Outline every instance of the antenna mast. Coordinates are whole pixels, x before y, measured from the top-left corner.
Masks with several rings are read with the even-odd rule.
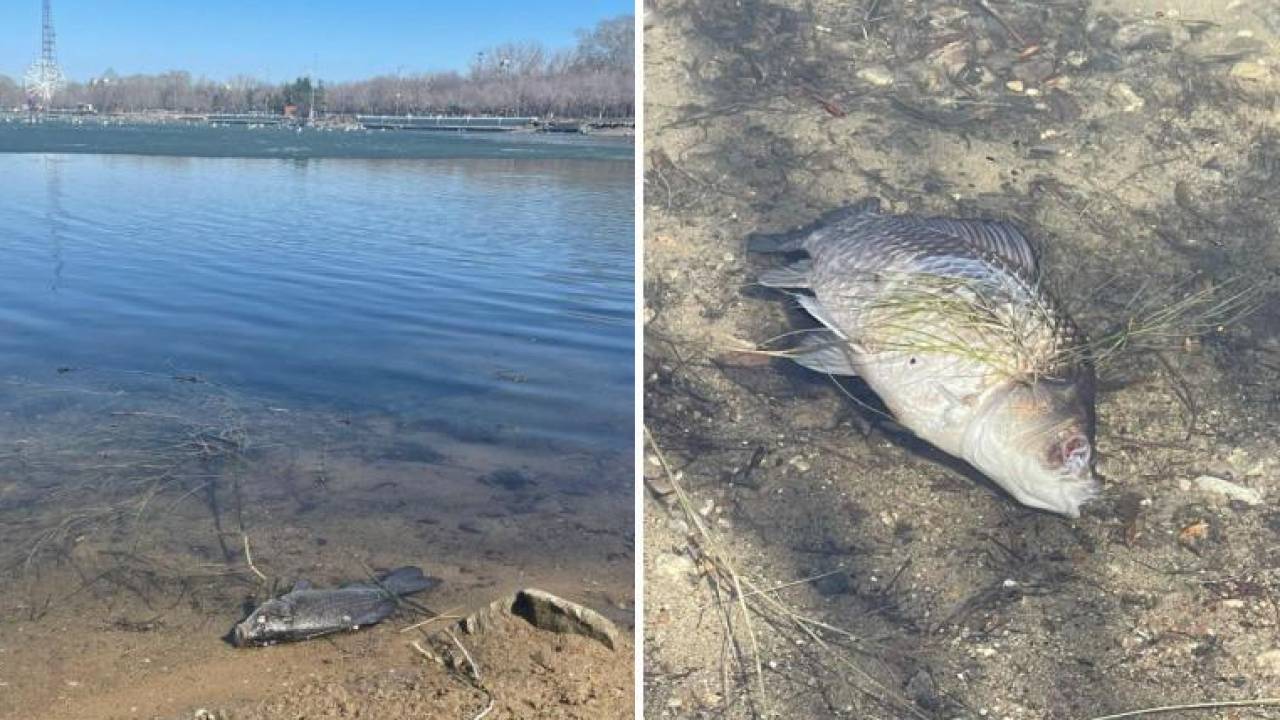
[[[53,25],[51,0],[42,0],[42,36],[40,57],[30,66],[25,77],[25,86],[29,104],[33,107],[48,108],[55,93],[65,85],[65,75],[56,61],[56,37]]]

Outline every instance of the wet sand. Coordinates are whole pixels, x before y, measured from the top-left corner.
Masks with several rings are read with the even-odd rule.
[[[250,569],[243,547],[247,536],[255,568],[283,588],[303,577],[322,587],[367,577],[368,569],[414,564],[445,580],[441,589],[417,599],[436,612],[462,616],[517,588],[539,587],[594,608],[631,633],[633,536],[630,524],[619,522],[629,504],[630,459],[620,454],[593,454],[536,443],[512,443],[401,423],[389,417],[357,417],[267,406],[203,384],[156,379],[147,394],[118,396],[73,382],[6,382],[6,441],[0,451],[0,537],[7,580],[0,603],[0,718],[189,718],[200,708],[238,718],[277,718],[359,712],[382,718],[472,717],[485,707],[486,696],[409,645],[426,634],[398,632],[424,617],[409,608],[377,627],[325,639],[258,649],[235,649],[225,642],[226,633],[270,588]],[[583,638],[558,635],[515,624],[500,634],[466,638],[496,698],[492,717],[609,717],[629,714],[632,700],[632,653],[625,647],[613,651]]]

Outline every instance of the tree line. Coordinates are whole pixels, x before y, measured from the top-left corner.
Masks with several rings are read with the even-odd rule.
[[[71,82],[53,99],[55,108],[91,104],[101,112],[132,112],[159,110],[196,113],[261,111],[279,113],[289,104],[306,116],[314,102],[317,114],[479,114],[576,117],[634,116],[634,17],[625,16],[599,22],[593,29],[579,31],[576,47],[552,51],[535,42],[508,43],[477,53],[468,70],[386,75],[358,81],[327,83],[307,77],[285,84],[272,84],[244,75],[220,81],[194,77],[180,70],[156,75],[120,75],[110,70],[86,82]],[[26,101],[22,86],[12,79],[0,74],[0,108],[19,107]]]

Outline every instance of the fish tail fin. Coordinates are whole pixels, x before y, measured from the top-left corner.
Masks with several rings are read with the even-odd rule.
[[[393,570],[380,577],[378,582],[387,590],[398,595],[406,595],[421,592],[435,588],[442,583],[441,579],[425,575],[420,568],[413,566],[404,566]]]

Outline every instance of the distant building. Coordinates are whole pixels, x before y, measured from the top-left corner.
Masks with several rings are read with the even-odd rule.
[[[298,106],[294,104],[288,104],[284,106],[283,113],[284,117],[289,118],[296,118],[297,116]]]

